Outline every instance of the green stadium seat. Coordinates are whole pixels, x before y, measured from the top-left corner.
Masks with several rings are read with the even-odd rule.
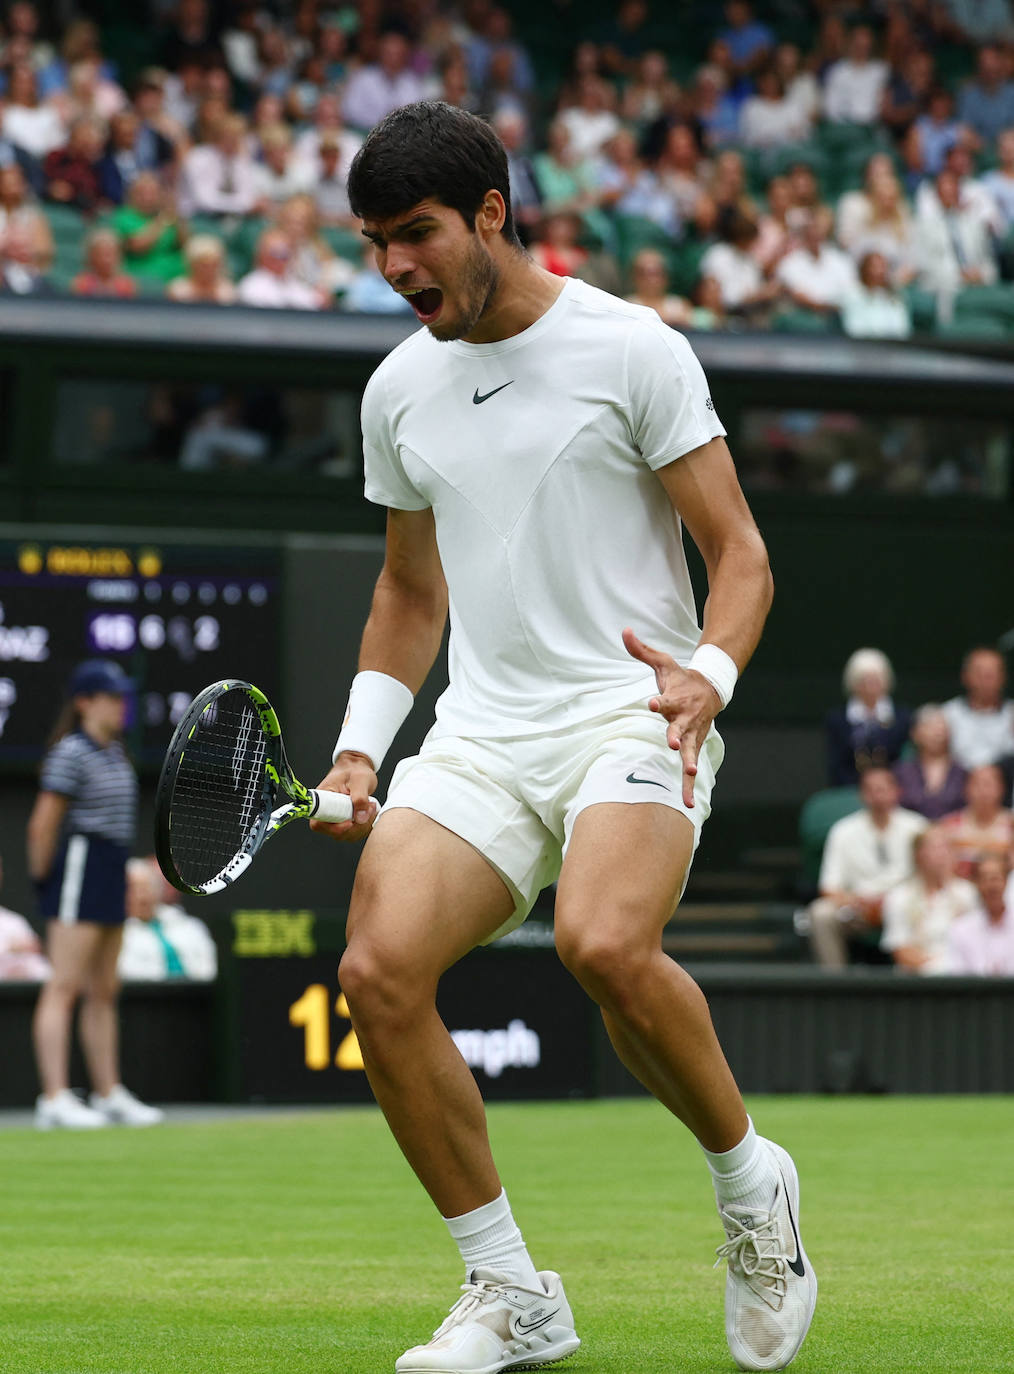
[[[841,329],[837,316],[833,314],[825,314],[803,309],[781,311],[774,316],[770,326],[773,332],[813,335],[840,335]]]
[[[687,297],[691,297],[700,277],[700,263],[709,245],[697,242],[687,242],[676,247],[670,258],[670,287],[673,292]]]
[[[225,237],[228,252],[229,268],[235,280],[252,270],[258,239],[270,221],[260,217],[250,216],[241,220]],[[220,225],[219,236],[223,236]]]
[[[91,224],[80,211],[72,207],[50,202],[42,202],[41,208],[49,224],[55,244],[60,245],[80,244]]]
[[[652,220],[640,216],[624,215],[614,215],[613,222],[616,230],[617,254],[622,268],[628,269],[636,253],[645,248],[654,248],[663,253],[671,266],[675,243],[668,233]]]
[[[978,285],[965,287],[955,298],[954,309],[955,318],[959,320],[969,317],[974,318],[984,317],[999,320],[1014,330],[1014,285],[1006,283],[991,285]]]
[[[1014,340],[1014,322],[1009,323],[992,315],[967,313],[958,318],[938,323],[934,332],[940,338],[975,340]]]
[[[915,286],[910,285],[902,288],[901,293],[908,307],[915,332],[932,332],[936,326],[937,300],[934,293]]]
[[[806,800],[801,810],[799,820],[799,836],[802,852],[802,876],[810,888],[816,889],[824,846],[830,828],[838,820],[860,809],[862,804],[858,787],[840,787],[825,789],[814,794]]]
[[[320,234],[333,252],[357,266],[361,263],[364,246],[366,241],[358,231],[346,228],[326,226],[321,228]]]

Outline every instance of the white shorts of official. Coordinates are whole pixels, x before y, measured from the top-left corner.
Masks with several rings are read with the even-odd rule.
[[[693,825],[695,853],[703,824],[710,813],[713,784],[726,750],[713,725],[699,754],[692,809],[683,805],[681,756],[667,745],[665,720],[642,701],[556,732],[511,739],[480,739],[449,736],[427,737],[417,755],[401,761],[394,772],[383,812],[406,807],[424,814],[471,844],[501,876],[514,898],[516,907],[510,919],[489,938],[494,941],[524,922],[539,892],[558,878],[577,816],[587,807],[601,803],[661,803],[684,814]]]

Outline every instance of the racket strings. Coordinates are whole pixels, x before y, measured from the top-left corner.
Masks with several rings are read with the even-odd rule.
[[[210,880],[247,847],[251,836],[271,808],[272,786],[265,770],[268,753],[267,742],[258,714],[243,691],[225,692],[203,712],[187,742],[177,769],[172,798],[170,840],[173,859],[182,880],[195,886]]]

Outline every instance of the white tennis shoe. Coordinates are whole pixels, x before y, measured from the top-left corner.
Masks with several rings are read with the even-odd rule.
[[[43,1130],[61,1129],[86,1130],[106,1127],[108,1123],[103,1115],[87,1105],[69,1089],[64,1089],[50,1099],[41,1094],[36,1100],[34,1123],[36,1129]]]
[[[113,1088],[107,1096],[101,1097],[93,1093],[90,1098],[90,1106],[103,1117],[106,1124],[145,1127],[161,1123],[164,1119],[164,1112],[160,1109],[143,1103],[121,1084]]]
[[[769,1211],[736,1203],[719,1203],[719,1212],[728,1240],[718,1248],[716,1266],[724,1258],[727,1262],[725,1313],[727,1341],[733,1358],[741,1370],[767,1371],[784,1369],[796,1355],[810,1327],[817,1296],[817,1280],[799,1238],[799,1185],[797,1171],[789,1154],[771,1141],[762,1142],[774,1155],[779,1180]]]
[[[395,1363],[396,1374],[497,1374],[501,1371],[539,1368],[563,1360],[579,1347],[572,1314],[559,1275],[548,1270],[537,1274],[543,1289],[533,1290],[512,1283],[503,1276],[484,1269],[477,1269],[462,1287],[462,1295],[428,1343],[408,1350]]]

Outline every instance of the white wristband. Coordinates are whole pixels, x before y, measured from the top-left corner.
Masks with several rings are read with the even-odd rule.
[[[703,675],[716,691],[721,701],[722,709],[727,707],[732,698],[739,673],[738,669],[733,659],[718,646],[708,643],[702,643],[696,648],[687,667]]]
[[[378,771],[395,736],[411,710],[414,698],[410,689],[396,678],[381,672],[367,670],[358,673],[352,682],[344,721],[332,755],[333,763],[343,751],[353,751],[365,755],[373,765],[374,771]]]

